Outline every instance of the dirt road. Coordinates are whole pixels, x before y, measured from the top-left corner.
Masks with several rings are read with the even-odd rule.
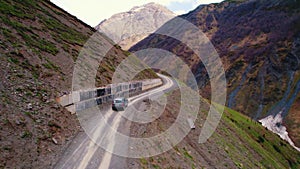
[[[129,105],[125,111],[117,112],[112,110],[110,105],[92,108],[83,112],[77,113],[80,122],[85,132],[80,132],[75,138],[66,150],[54,168],[61,169],[103,169],[112,168],[116,169],[127,168],[126,157],[117,156],[110,152],[119,152],[124,156],[125,156],[129,148],[127,140],[122,140],[121,144],[116,136],[115,131],[129,136],[131,119],[132,120],[136,119],[138,111],[145,111],[146,107],[141,104],[146,98],[159,98],[163,93],[163,91],[171,90],[175,88],[175,81],[166,76],[158,74],[163,79],[164,83],[162,86],[133,97],[129,98]]]

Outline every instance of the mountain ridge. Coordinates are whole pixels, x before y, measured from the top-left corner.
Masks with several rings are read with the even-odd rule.
[[[299,147],[300,143],[300,137],[297,125],[300,121],[296,117],[300,115],[298,110],[294,114],[287,111],[296,111],[290,107],[296,103],[296,99],[300,97],[299,91],[296,84],[299,83],[299,35],[299,13],[300,1],[285,1],[279,0],[270,2],[265,0],[259,1],[255,0],[245,1],[228,1],[206,5],[201,5],[194,10],[186,14],[178,16],[192,23],[205,33],[215,47],[220,56],[224,65],[228,87],[227,105],[231,108],[243,113],[255,119],[260,119],[271,115],[275,115],[283,111],[283,120],[281,124],[288,124],[287,129],[291,135],[295,144]],[[203,65],[191,50],[169,38],[158,35],[154,33],[137,44],[129,50],[133,52],[147,48],[161,48],[172,52],[184,60],[190,67],[197,79],[203,96],[210,98],[210,85],[207,73]],[[284,118],[289,116],[289,114],[293,114],[294,117]]]
[[[119,44],[125,50],[130,48],[134,44],[156,30],[159,27],[167,21],[175,16],[175,14],[163,6],[152,2],[141,6],[136,6],[132,8],[128,11],[115,14],[108,19],[102,21],[94,28],[101,32],[107,34],[114,42]]]

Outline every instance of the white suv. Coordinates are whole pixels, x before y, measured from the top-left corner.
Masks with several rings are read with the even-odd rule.
[[[112,109],[115,110],[119,111],[120,110],[124,110],[128,105],[128,99],[127,99],[123,97],[118,97],[120,98],[115,98],[112,103]]]

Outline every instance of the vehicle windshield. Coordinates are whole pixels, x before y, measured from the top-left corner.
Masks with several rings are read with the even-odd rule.
[[[122,100],[114,100],[114,103],[122,103]]]

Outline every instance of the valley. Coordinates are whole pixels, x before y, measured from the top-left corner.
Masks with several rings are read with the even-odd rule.
[[[292,0],[231,0],[199,6],[187,13],[178,16],[163,6],[153,3],[131,8],[128,12],[121,12],[102,22],[94,28],[85,23],[48,0],[0,0],[0,150],[0,168],[100,168],[279,168],[300,168],[299,136],[300,60],[300,2]],[[96,96],[98,92],[90,89],[112,86],[109,90],[119,90],[115,83],[132,82],[161,78],[164,83],[154,89],[150,88],[130,97],[128,107],[123,111],[113,111],[110,102],[90,105],[85,111],[78,110],[71,111],[56,101],[63,96],[69,96],[72,104],[79,98],[74,97],[77,91],[91,90],[91,95]],[[219,89],[221,83],[214,84],[222,79],[227,88],[214,97],[212,89]],[[214,101],[223,95],[226,99],[225,106]],[[202,136],[212,134],[205,142],[199,142]],[[199,32],[203,32],[204,39],[199,39]],[[185,29],[190,23],[195,29]],[[211,113],[211,109],[215,110],[214,117]],[[225,74],[219,74],[223,69]]]

